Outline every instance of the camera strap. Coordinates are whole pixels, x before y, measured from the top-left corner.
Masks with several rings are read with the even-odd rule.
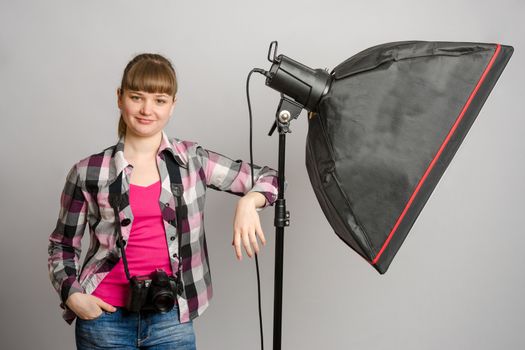
[[[116,242],[117,247],[120,249],[123,261],[123,264],[126,276],[128,280],[131,280],[124,248],[126,242],[124,241],[121,230],[121,223],[119,219],[119,214],[122,203],[122,195],[121,191],[122,181],[122,176],[123,172],[121,172],[113,183],[110,184],[109,189],[109,202],[111,207],[113,208],[115,220],[115,231],[117,239]]]
[[[181,281],[182,266],[181,245],[182,223],[182,219],[187,217],[187,207],[183,205],[182,199],[183,191],[182,180],[180,172],[180,168],[171,152],[164,152],[164,158],[170,179],[171,191],[175,198],[176,202],[176,206],[175,210],[176,216],[176,224],[175,222],[178,244],[178,268],[176,274],[178,288],[180,293],[182,292],[182,285]]]
[[[179,167],[170,152],[165,152],[163,155],[167,168],[170,179],[171,191],[175,198],[176,202],[176,223],[170,222],[176,227],[178,243],[178,268],[176,274],[178,288],[180,292],[182,288],[181,278],[182,268],[181,246],[182,218],[187,217],[187,208],[182,204],[183,186]],[[113,183],[109,187],[109,201],[110,205],[113,209],[115,218],[115,233],[117,237],[116,245],[120,249],[123,261],[123,265],[127,279],[131,280],[124,247],[126,243],[122,236],[121,227],[121,223],[119,219],[119,213],[122,206],[123,196],[121,192],[122,180],[122,176],[123,172],[121,172]]]

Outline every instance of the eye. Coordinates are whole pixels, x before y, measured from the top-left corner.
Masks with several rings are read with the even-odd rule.
[[[164,104],[168,102],[164,99],[158,99],[156,100],[157,104]]]
[[[134,101],[136,101],[140,100],[140,96],[136,95],[131,95],[130,98],[131,99]]]

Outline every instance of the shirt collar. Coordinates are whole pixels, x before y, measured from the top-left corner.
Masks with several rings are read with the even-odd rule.
[[[168,137],[166,133],[162,130],[162,137],[157,154],[159,155],[163,153],[168,152],[172,154],[177,162],[179,166],[187,168],[187,158],[182,154],[178,148],[173,146],[173,142]],[[113,162],[116,169],[116,174],[120,174],[125,168],[133,166],[124,158],[124,142],[125,136],[122,136],[119,140],[117,144],[115,145],[112,157]],[[172,140],[178,144],[179,140]]]

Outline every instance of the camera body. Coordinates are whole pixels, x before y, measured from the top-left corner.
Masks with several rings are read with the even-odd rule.
[[[175,277],[166,275],[168,274],[162,269],[157,269],[149,275],[133,276],[130,280],[129,291],[126,306],[127,310],[131,312],[147,311],[162,312],[168,312],[174,307],[176,296],[182,286]]]

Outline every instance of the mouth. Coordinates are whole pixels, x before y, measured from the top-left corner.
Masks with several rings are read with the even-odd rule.
[[[154,122],[154,120],[147,119],[141,118],[136,118],[139,123],[142,124],[146,124],[144,125],[150,124]]]

